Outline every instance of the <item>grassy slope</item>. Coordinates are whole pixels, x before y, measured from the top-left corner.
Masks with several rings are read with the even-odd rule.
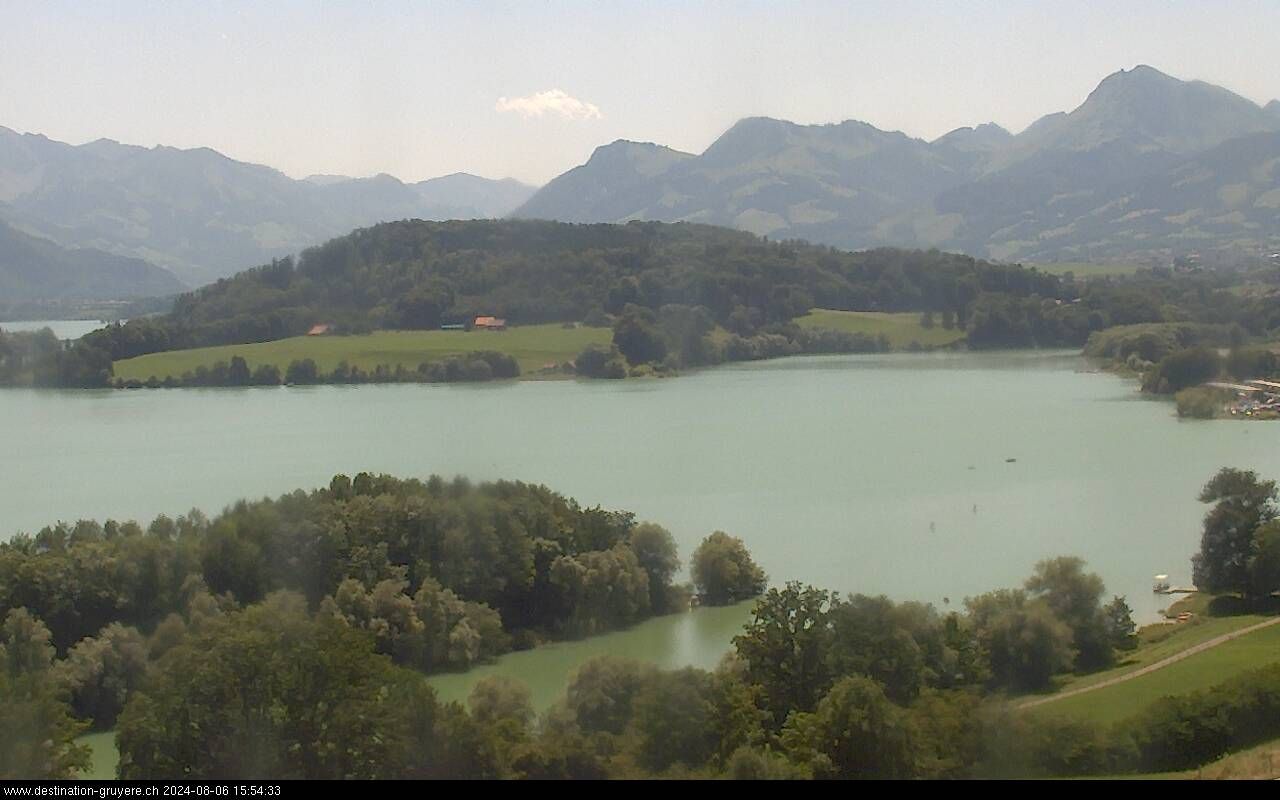
[[[1226,643],[1149,674],[1133,680],[1032,709],[1029,713],[1066,716],[1106,724],[1114,723],[1139,712],[1153,701],[1164,696],[1182,694],[1211,687],[1239,674],[1280,660],[1280,626],[1273,626]],[[1201,631],[1207,624],[1187,629],[1200,641],[1210,637]],[[1182,649],[1197,642],[1186,639],[1177,644],[1174,650]],[[1090,680],[1103,680],[1109,675],[1101,674]],[[1160,643],[1172,647],[1171,640]],[[1121,669],[1133,669],[1137,666],[1129,666]]]
[[[1222,618],[1204,618],[1193,624],[1179,624],[1155,625],[1144,628],[1140,639],[1145,639],[1135,651],[1119,654],[1120,662],[1112,669],[1080,676],[1071,675],[1064,678],[1055,686],[1055,691],[1075,690],[1104,682],[1141,668],[1220,635],[1244,628],[1262,621],[1266,617],[1254,615],[1242,615]]]
[[[275,364],[283,372],[292,360],[312,358],[324,372],[330,371],[341,361],[369,370],[380,364],[394,365],[401,364],[410,369],[425,361],[436,361],[450,355],[482,350],[495,350],[517,358],[523,374],[532,373],[547,364],[573,360],[588,344],[609,344],[613,333],[607,328],[564,328],[558,324],[514,327],[503,332],[403,331],[381,331],[366,335],[299,337],[269,342],[164,352],[114,362],[115,375],[120,378],[146,380],[153,375],[160,379],[170,376],[178,377],[200,365],[211,366],[218,361],[229,361],[234,354],[243,357],[251,370],[264,363]]]
[[[915,341],[924,346],[932,347],[949,345],[964,338],[964,331],[959,329],[946,330],[941,325],[941,315],[934,315],[937,323],[932,329],[926,329],[920,324],[921,314],[917,312],[897,313],[842,311],[814,309],[807,315],[796,320],[797,325],[808,328],[823,328],[848,332],[864,333],[874,336],[884,333],[894,349],[905,348]]]
[[[91,752],[91,761],[89,770],[81,774],[82,779],[95,780],[113,780],[116,776],[116,768],[119,758],[115,743],[115,731],[88,734],[79,738],[76,743],[88,746]]]

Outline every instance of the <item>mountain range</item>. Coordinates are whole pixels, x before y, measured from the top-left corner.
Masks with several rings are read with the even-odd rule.
[[[993,123],[956,129],[930,142],[853,120],[827,125],[803,125],[765,117],[741,119],[699,155],[655,144],[622,140],[597,148],[587,161],[540,188],[460,173],[410,184],[384,174],[366,178],[318,174],[297,181],[270,167],[237,161],[208,148],[140,147],[103,139],[77,146],[0,127],[0,221],[12,226],[0,235],[0,289],[130,297],[142,286],[170,291],[206,283],[381,221],[415,218],[435,220],[512,216],[573,222],[692,221],[732,227],[775,238],[796,238],[853,249],[881,246],[937,248],[1008,261],[1135,261],[1158,264],[1190,251],[1234,255],[1280,251],[1280,100],[1262,106],[1218,86],[1177,79],[1146,65],[1107,76],[1078,108],[1044,116],[1016,135]],[[124,265],[129,258],[162,267],[178,279]]]
[[[23,231],[69,247],[90,248],[149,262],[167,269],[188,285],[199,285],[380,221],[408,218],[439,219],[501,217],[528,198],[535,189],[512,180],[490,180],[463,173],[407,184],[389,175],[361,178],[323,175],[297,181],[270,167],[236,161],[208,148],[140,147],[103,139],[77,146],[0,127],[0,219]]]
[[[0,300],[3,304],[25,301],[123,299],[172,295],[188,288],[171,273],[140,259],[125,257],[97,250],[64,248],[48,240],[28,235],[0,221]]]
[[[956,130],[930,142],[856,121],[809,126],[763,117],[742,119],[697,156],[654,144],[620,140],[597,149],[586,162],[551,181],[514,212],[515,216],[577,222],[688,221],[725,225],[776,238],[797,238],[849,248],[882,246],[935,247],[1006,260],[1051,261],[1134,259],[1156,263],[1193,250],[1251,254],[1280,247],[1280,100],[1261,106],[1228,90],[1199,81],[1182,81],[1146,65],[1107,76],[1077,109],[1043,117],[1016,135],[992,123]]]

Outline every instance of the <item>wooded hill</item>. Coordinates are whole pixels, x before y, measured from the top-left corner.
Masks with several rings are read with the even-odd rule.
[[[934,251],[878,250],[854,253],[798,242],[772,242],[747,233],[703,225],[650,223],[580,225],[540,221],[426,221],[381,223],[304,251],[296,262],[285,258],[181,296],[171,314],[94,336],[116,359],[169,349],[263,341],[302,334],[315,324],[331,324],[341,333],[384,328],[429,329],[483,315],[501,316],[514,325],[551,322],[577,322],[619,313],[629,304],[656,310],[667,305],[703,306],[717,323],[742,335],[805,314],[812,307],[866,310],[952,310],[962,323],[973,301],[985,291],[1056,298],[1063,289],[1059,278],[1042,272]]]

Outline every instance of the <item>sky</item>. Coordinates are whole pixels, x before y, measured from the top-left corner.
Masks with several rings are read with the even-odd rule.
[[[86,3],[57,0],[0,0],[0,125],[77,144],[103,137],[145,146],[210,147],[234,158],[269,165],[297,178],[316,173],[362,176],[386,172],[408,181],[461,171],[540,184],[587,159],[594,148],[622,137],[699,153],[741,117],[764,115],[810,124],[856,119],[928,140],[957,127],[994,121],[1016,132],[1044,114],[1076,107],[1105,75],[1145,63],[1180,78],[1207,80],[1261,103],[1280,96],[1280,0],[1070,2],[1007,0],[784,2],[557,1],[472,2],[235,2],[227,0]]]

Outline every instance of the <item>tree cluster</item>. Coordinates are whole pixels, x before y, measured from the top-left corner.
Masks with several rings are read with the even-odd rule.
[[[218,361],[208,367],[200,365],[178,377],[169,376],[162,380],[152,375],[147,381],[115,379],[111,384],[117,388],[150,388],[254,386],[386,383],[440,383],[483,382],[518,378],[520,374],[519,364],[512,356],[494,351],[475,351],[470,353],[446,357],[437,361],[423,362],[415,369],[408,369],[401,365],[380,364],[369,371],[341,360],[331,371],[325,372],[312,358],[292,360],[283,372],[275,364],[261,364],[251,370],[244,357],[235,355],[228,361]]]

